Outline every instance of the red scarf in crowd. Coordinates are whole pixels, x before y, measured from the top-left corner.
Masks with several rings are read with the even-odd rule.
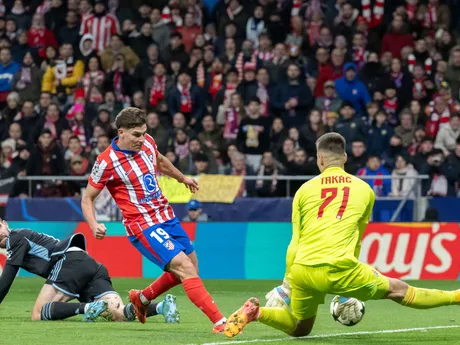
[[[239,125],[239,114],[238,109],[230,107],[226,110],[225,115],[225,121],[224,126],[223,137],[226,139],[232,139],[232,140],[237,138],[238,129]]]
[[[122,77],[123,73],[119,71],[116,71],[114,76],[113,83],[114,87],[114,91],[117,101],[121,102],[124,98],[124,96],[122,92]]]
[[[417,10],[417,6],[418,5],[407,2],[406,11],[409,21],[413,21],[415,19],[415,15]]]
[[[181,93],[181,97],[180,102],[181,100],[180,108],[180,112],[183,113],[191,113],[192,111],[191,87],[191,86],[190,82],[186,87],[184,87],[180,84],[177,85],[177,87],[180,93]]]
[[[425,14],[424,23],[424,27],[427,28],[434,28],[436,24],[437,20],[437,12],[436,7],[430,4],[429,3],[427,13]]]
[[[395,125],[397,121],[396,117],[396,113],[398,106],[398,101],[397,97],[393,97],[395,98],[385,98],[384,102],[383,107],[386,113],[391,116],[390,123],[394,125]]]
[[[74,136],[77,136],[80,140],[81,145],[82,147],[86,147],[87,144],[86,139],[85,131],[84,126],[82,123],[76,123],[71,127]]]
[[[366,51],[364,48],[356,46],[354,46],[353,49],[353,59],[359,70],[362,67],[366,60]]]
[[[270,51],[261,51],[257,50],[255,53],[258,59],[264,62],[266,62],[270,61],[273,57],[273,53]]]
[[[238,85],[237,84],[233,84],[227,83],[226,86],[224,93],[224,102],[222,103],[226,104],[232,95],[233,94],[234,94],[236,89]]]
[[[53,118],[52,118],[48,115],[46,115],[45,120],[44,129],[46,129],[50,130],[51,134],[52,134],[53,138],[57,138],[57,131],[55,123],[58,120]]]
[[[420,79],[414,78],[413,81],[412,95],[414,100],[418,100],[423,99],[427,95],[425,86],[424,81],[425,83],[425,78],[418,78]]]
[[[369,26],[369,28],[374,28],[381,24],[383,18],[384,12],[384,6],[385,0],[376,0],[375,5],[372,12],[371,5],[371,1],[369,0],[361,0],[362,8],[362,12],[363,16],[366,20]]]
[[[166,79],[165,75],[160,77],[154,76],[153,79],[153,85],[151,89],[149,101],[150,106],[158,106],[159,102],[165,99]]]
[[[209,94],[213,97],[211,98],[214,99],[219,91],[220,91],[222,87],[223,77],[222,73],[211,72],[211,82],[208,90]]]

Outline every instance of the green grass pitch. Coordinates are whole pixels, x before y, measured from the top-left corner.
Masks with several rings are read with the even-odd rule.
[[[31,322],[30,313],[35,299],[44,281],[37,278],[17,278],[9,294],[0,306],[0,344],[11,345],[38,345],[42,344],[61,345],[89,345],[160,344],[164,345],[199,344],[215,345],[237,343],[282,345],[304,343],[317,345],[346,344],[416,344],[445,345],[460,344],[460,307],[450,307],[421,311],[402,307],[390,301],[371,301],[366,304],[366,315],[359,325],[352,327],[344,327],[334,322],[328,311],[331,297],[320,308],[316,324],[310,339],[295,341],[282,333],[257,323],[248,325],[243,334],[233,339],[211,333],[212,326],[205,316],[187,299],[181,287],[177,287],[171,291],[177,295],[178,306],[181,313],[181,323],[170,325],[164,323],[161,316],[150,318],[144,326],[138,322],[128,323],[110,323],[106,322],[84,323],[77,317],[60,322]],[[272,281],[204,281],[223,313],[227,316],[236,309],[249,297],[254,296],[258,297],[264,302],[264,294],[280,282]],[[145,287],[150,281],[146,279],[113,279],[114,287],[126,301],[128,289]],[[418,281],[412,283],[417,286],[452,290],[460,288],[460,281]]]

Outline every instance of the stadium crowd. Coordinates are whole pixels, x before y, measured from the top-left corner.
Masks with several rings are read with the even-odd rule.
[[[161,152],[186,174],[215,173],[233,175],[272,176],[270,180],[247,181],[241,185],[239,196],[276,196],[285,194],[277,175],[310,175],[318,173],[315,163],[315,141],[321,134],[332,131],[342,134],[348,142],[347,172],[360,175],[431,176],[423,185],[423,194],[436,196],[457,196],[460,179],[460,48],[456,41],[460,27],[460,5],[457,1],[423,0],[205,0],[202,5],[199,0],[67,0],[4,0],[0,5],[0,103],[1,177],[33,175],[87,175],[98,154],[106,148],[117,132],[112,123],[118,111],[127,106],[141,107],[148,113],[148,132],[154,137]],[[403,196],[411,192],[414,180],[377,180],[370,182],[378,196]],[[36,184],[35,194],[42,196],[78,195],[83,184],[58,181]],[[19,181],[15,188],[14,195],[27,194],[27,184]]]

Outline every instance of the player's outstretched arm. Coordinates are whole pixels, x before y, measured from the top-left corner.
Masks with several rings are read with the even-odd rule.
[[[6,264],[4,268],[3,272],[0,278],[0,304],[6,296],[16,276],[19,269],[19,266],[15,266],[7,264]]]
[[[82,198],[82,204],[81,202],[82,210],[83,214],[90,227],[92,231],[94,236],[98,239],[103,239],[106,233],[106,228],[104,224],[98,224],[95,215],[94,202],[97,197],[101,191],[97,189],[90,184],[88,184],[86,191]]]
[[[159,171],[168,176],[175,179],[180,183],[184,183],[191,192],[194,193],[199,189],[198,184],[194,179],[185,176],[165,157],[161,154],[159,152],[157,158]]]

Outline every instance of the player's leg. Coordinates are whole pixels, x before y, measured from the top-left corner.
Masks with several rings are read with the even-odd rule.
[[[249,322],[258,321],[283,332],[295,337],[306,336],[311,332],[315,321],[319,304],[324,303],[325,293],[319,291],[311,288],[310,268],[302,265],[293,265],[289,279],[292,288],[291,299],[291,304],[292,312],[287,308],[275,308],[259,307],[259,302],[257,298],[252,298],[247,301],[244,306],[237,311],[228,318],[226,327],[224,333],[229,337],[233,337],[239,333]],[[321,287],[321,281],[317,279],[317,285]]]
[[[389,288],[388,293],[383,297],[386,299],[390,299],[404,306],[417,309],[427,309],[445,306],[456,305],[460,305],[460,290],[449,291],[443,290],[418,288],[418,287],[411,286],[400,280],[392,278],[387,278],[389,281]]]
[[[101,265],[97,262],[85,252],[81,251],[73,251],[61,256],[54,266],[46,282],[46,284],[68,297],[65,302],[70,299],[76,298],[80,299],[80,294],[93,278]],[[58,320],[79,314],[83,314],[83,321],[93,321],[107,310],[108,306],[105,301],[93,302],[89,300],[82,300],[81,303],[64,303],[61,301],[55,301],[43,306],[42,315],[42,319],[53,320]]]
[[[70,301],[73,297],[69,296],[58,290],[51,285],[45,284],[42,288],[35,302],[34,306],[32,310],[32,320],[49,320],[50,304],[54,302],[66,302]],[[71,314],[67,317],[76,315],[74,311],[76,310],[74,306]],[[71,303],[75,305],[79,303]],[[45,304],[47,307],[44,309]]]
[[[178,281],[182,282],[187,295],[191,301],[201,309],[216,326],[214,331],[218,332],[222,332],[225,319],[218,309],[212,298],[204,286],[201,280],[198,276],[198,272],[196,267],[192,260],[195,256],[191,255],[194,251],[193,245],[177,220],[173,220],[148,229],[143,232],[143,236],[131,240],[132,244],[145,256],[164,270],[173,275],[167,275],[163,274],[160,279],[170,277],[169,284],[174,286],[178,284]],[[140,322],[145,322],[145,313],[148,305],[152,299],[158,296],[160,291],[164,291],[164,288],[157,282],[155,282],[142,291],[130,290],[130,299],[136,309],[136,314]]]
[[[169,265],[169,270],[174,273],[177,277],[181,279],[184,289],[188,297],[209,319],[215,325],[214,332],[219,333],[223,332],[224,326],[226,319],[219,310],[212,297],[207,290],[198,274],[198,259],[193,244],[178,220],[176,219],[170,233],[174,240],[179,243],[184,248],[182,253],[174,258]]]
[[[424,289],[411,286],[400,280],[386,277],[370,266],[365,264],[360,263],[348,271],[336,272],[334,280],[335,284],[332,292],[347,297],[354,297],[364,301],[371,300],[390,299],[402,305],[417,309],[426,309],[460,304],[460,290],[447,291],[432,289]]]
[[[172,237],[175,241],[179,242],[190,259],[198,272],[198,261],[196,253],[190,239],[185,232],[177,219],[173,219],[165,224],[162,225],[162,229],[167,230],[168,236]],[[173,273],[169,272],[164,272],[160,277],[142,291],[143,296],[148,300],[153,300],[165,292],[178,285],[181,284],[181,280]]]

